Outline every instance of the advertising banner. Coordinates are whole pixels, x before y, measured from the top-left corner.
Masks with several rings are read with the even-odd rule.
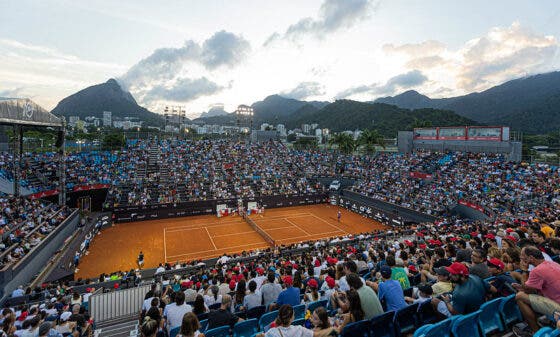
[[[427,140],[436,140],[437,138],[437,128],[415,128],[413,132],[413,137],[414,139]]]
[[[468,127],[468,140],[476,140],[497,141],[501,141],[502,137],[502,127]]]
[[[465,127],[441,127],[440,129],[439,127],[438,138],[441,140],[465,140],[467,131]]]

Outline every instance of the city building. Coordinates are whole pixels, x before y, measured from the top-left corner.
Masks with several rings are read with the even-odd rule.
[[[103,126],[106,127],[110,127],[112,124],[112,112],[110,111],[103,111]]]

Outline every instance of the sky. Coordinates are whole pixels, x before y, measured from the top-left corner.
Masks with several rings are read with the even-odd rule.
[[[349,99],[368,101],[414,89],[431,97],[448,97],[484,90],[511,79],[560,69],[560,2],[556,0],[523,1],[341,0],[202,0],[198,1],[96,0],[0,0],[0,97],[29,97],[48,110],[53,109],[60,100],[84,88],[115,78],[143,106],[161,114],[165,105],[185,106],[189,117],[196,117],[214,104],[224,104],[226,111],[233,111],[237,105],[253,103],[273,94],[303,100],[322,100]]]

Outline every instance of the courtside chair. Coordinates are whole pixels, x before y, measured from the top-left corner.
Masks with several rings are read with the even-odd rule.
[[[396,333],[395,328],[393,321],[395,315],[395,311],[390,311],[383,314],[374,317],[369,321],[370,327],[370,337],[396,337]]]
[[[321,307],[321,306],[326,308],[328,303],[328,300],[321,300],[317,301],[308,303],[307,307],[307,311],[308,310],[312,313],[316,308]]]
[[[278,314],[278,310],[277,310],[263,314],[259,320],[259,326],[261,331],[265,331],[268,330],[268,326],[277,318]]]
[[[459,316],[455,321],[451,327],[451,331],[454,337],[481,337],[479,325],[479,318],[482,311],[478,309],[478,311],[468,314]]]
[[[403,336],[415,330],[418,325],[418,317],[417,313],[419,304],[415,303],[399,310],[395,312],[394,321],[397,336]]]
[[[497,331],[502,332],[506,329],[500,315],[500,305],[502,302],[502,298],[498,298],[485,303],[479,309],[483,312],[480,314],[479,321],[483,336],[484,335],[487,336]]]
[[[242,321],[235,324],[233,330],[233,337],[249,337],[259,331],[258,326],[258,320],[256,319],[251,319],[243,321]]]
[[[503,298],[499,308],[500,314],[502,318],[504,325],[508,327],[514,324],[523,320],[520,310],[516,302],[515,298],[515,294],[511,295]]]
[[[261,306],[257,306],[250,309],[246,312],[246,315],[247,319],[253,319],[253,318],[257,319],[257,320],[261,318],[261,317],[266,311],[266,306],[262,305]]]
[[[305,318],[306,306],[305,304],[301,304],[293,307],[295,320],[296,319]]]
[[[230,337],[230,327],[231,326],[227,325],[225,326],[224,326],[212,329],[209,330],[204,333],[205,337]]]
[[[180,326],[178,327],[172,328],[169,333],[169,337],[176,337],[176,336],[180,330]]]
[[[340,337],[370,337],[370,329],[369,325],[370,325],[368,320],[364,320],[356,322],[350,323],[349,323],[344,327],[340,334]]]

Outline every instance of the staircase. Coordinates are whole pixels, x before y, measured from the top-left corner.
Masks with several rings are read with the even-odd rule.
[[[101,322],[96,324],[96,328],[94,332],[94,337],[134,337],[140,335],[137,317],[129,317],[125,318],[121,318],[116,320],[112,320]]]

